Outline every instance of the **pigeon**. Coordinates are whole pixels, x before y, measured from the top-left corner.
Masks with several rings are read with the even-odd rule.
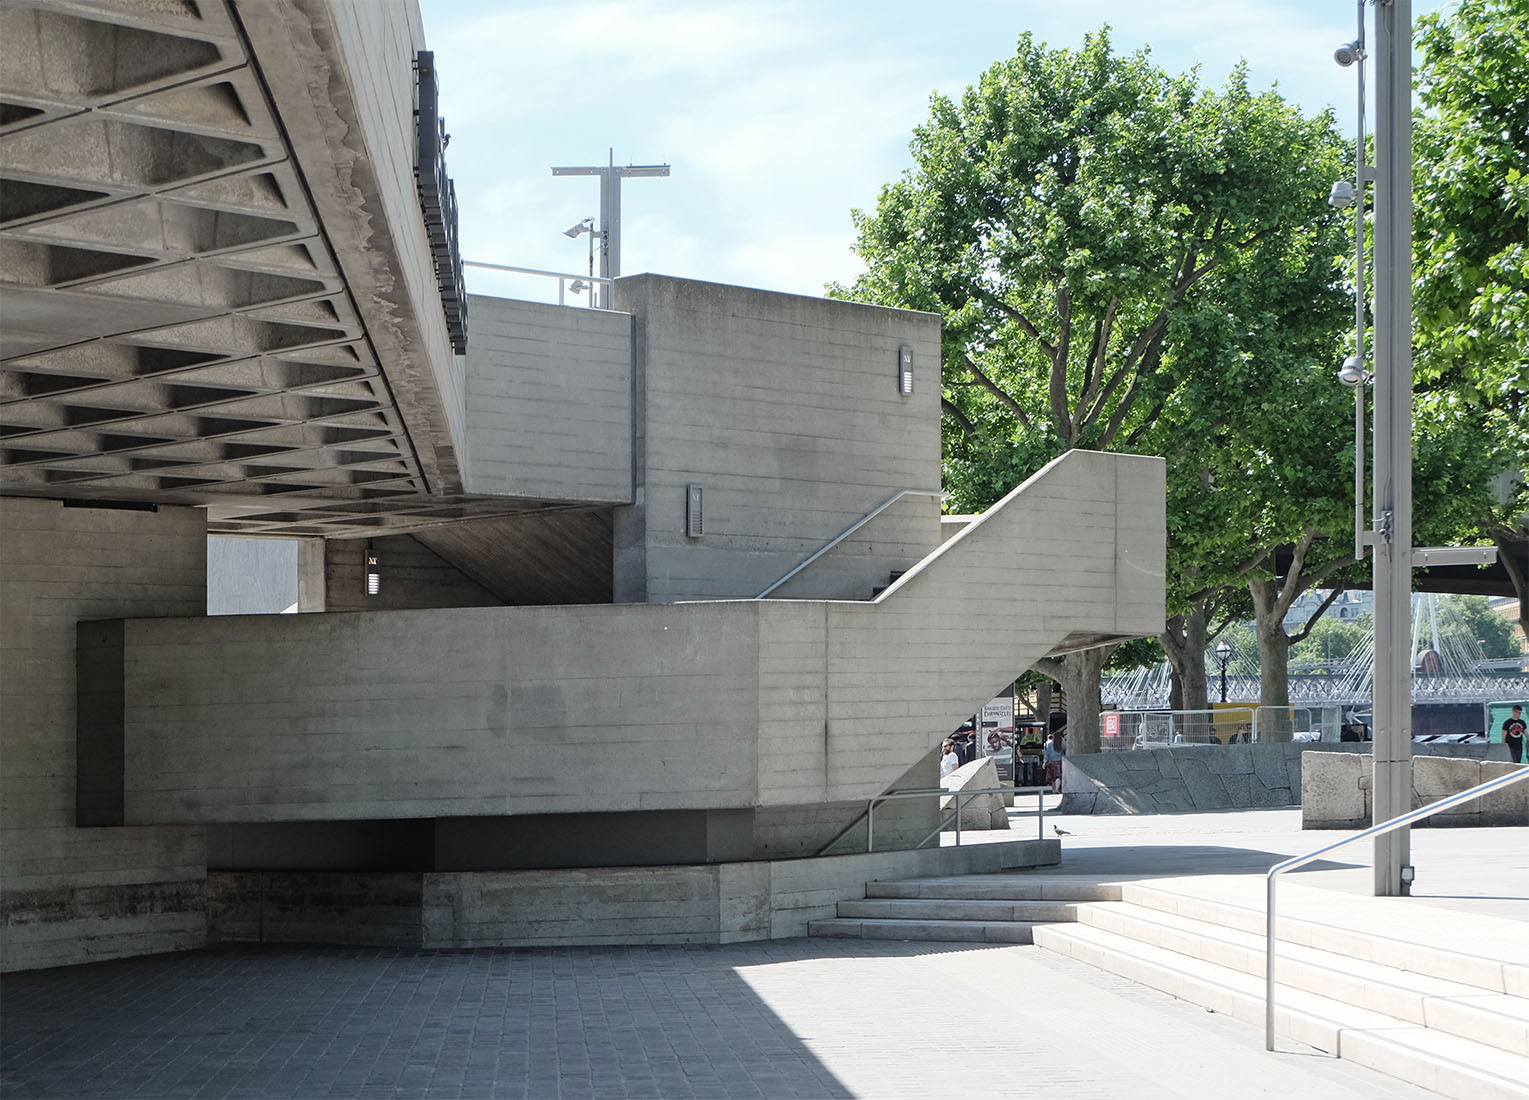
[[[1070,831],[1066,830],[1054,825],[1053,827],[1055,832],[1058,837],[1073,835]]]

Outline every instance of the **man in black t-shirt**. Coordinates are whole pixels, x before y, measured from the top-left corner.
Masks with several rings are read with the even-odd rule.
[[[1523,709],[1521,705],[1513,705],[1509,719],[1505,719],[1502,725],[1503,740],[1508,748],[1510,760],[1516,764],[1524,762],[1524,745],[1526,726],[1523,716]]]

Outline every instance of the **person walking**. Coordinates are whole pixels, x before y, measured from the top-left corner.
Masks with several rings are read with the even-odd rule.
[[[1502,728],[1503,741],[1507,746],[1511,762],[1518,764],[1524,762],[1526,724],[1523,717],[1523,707],[1515,704],[1511,709],[1511,716],[1503,721]]]
[[[1065,755],[1062,731],[1054,730],[1044,748],[1043,757],[1045,780],[1052,787],[1054,792],[1060,792],[1062,776],[1062,761]]]
[[[960,766],[960,759],[956,752],[954,742],[948,737],[942,744],[941,752],[940,775],[941,781],[952,773]]]

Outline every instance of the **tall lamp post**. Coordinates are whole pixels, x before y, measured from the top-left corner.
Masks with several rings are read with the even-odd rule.
[[[1215,653],[1220,663],[1220,702],[1224,704],[1227,700],[1227,666],[1229,658],[1232,652],[1232,648],[1224,638],[1216,647]]]
[[[1356,205],[1356,351],[1339,372],[1341,381],[1356,388],[1356,557],[1370,547],[1374,598],[1373,755],[1373,821],[1380,825],[1411,809],[1412,782],[1411,667],[1409,637],[1412,571],[1417,566],[1487,564],[1496,558],[1495,547],[1414,548],[1412,515],[1411,20],[1412,0],[1373,0],[1375,23],[1373,58],[1377,82],[1374,165],[1364,164],[1364,65],[1359,70],[1359,132],[1354,185],[1339,180],[1328,199],[1335,206]],[[1414,875],[1410,860],[1410,829],[1401,828],[1375,838],[1374,895],[1408,895]],[[1363,269],[1364,183],[1374,183],[1372,370],[1366,370],[1364,359]],[[1363,531],[1363,388],[1374,379],[1371,529]],[[1335,50],[1334,60],[1347,67],[1368,58],[1364,36],[1365,0],[1356,0],[1358,37]]]

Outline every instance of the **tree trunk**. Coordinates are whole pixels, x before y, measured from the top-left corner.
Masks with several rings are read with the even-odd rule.
[[[1067,707],[1066,750],[1069,754],[1097,754],[1100,750],[1100,692],[1102,667],[1116,647],[1109,645],[1068,654],[1060,659],[1051,658],[1036,662],[1035,669],[1060,683],[1065,694]]]
[[[1254,579],[1247,583],[1255,607],[1255,628],[1260,660],[1260,685],[1258,731],[1259,740],[1268,742],[1292,740],[1292,723],[1288,708],[1288,650],[1291,640],[1284,631],[1283,618],[1286,610],[1285,601],[1280,600],[1280,589],[1274,580]]]
[[[1207,642],[1209,611],[1208,602],[1201,601],[1194,604],[1188,614],[1171,617],[1167,622],[1167,630],[1159,637],[1177,683],[1181,685],[1181,695],[1172,702],[1175,710],[1204,711],[1209,709],[1204,657]],[[1206,714],[1186,715],[1181,725],[1186,740],[1204,742],[1210,738],[1211,722]]]

